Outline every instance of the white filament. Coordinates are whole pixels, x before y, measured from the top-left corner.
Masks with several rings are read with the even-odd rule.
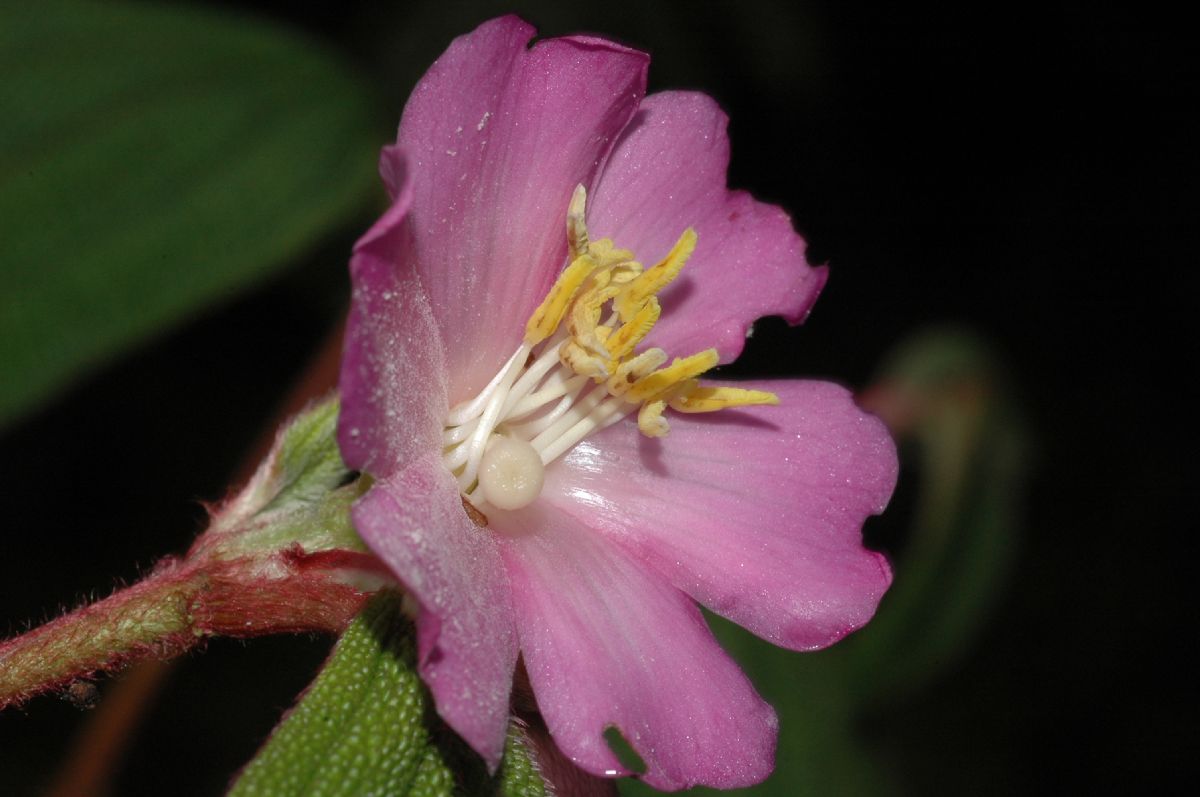
[[[561,332],[539,346],[532,359],[533,347],[523,343],[479,395],[454,407],[447,415],[442,439],[444,464],[456,477],[465,496],[478,507],[490,505],[503,509],[524,507],[541,493],[543,468],[590,433],[617,421],[636,408],[636,404],[609,396],[603,386],[592,386],[587,377],[576,374],[560,362],[559,354],[566,335]]]
[[[527,346],[521,346],[510,358],[484,389],[474,398],[466,402],[461,403],[450,410],[446,420],[446,426],[451,427],[460,425],[466,421],[478,417],[484,406],[501,382],[515,365],[519,355],[528,353]]]

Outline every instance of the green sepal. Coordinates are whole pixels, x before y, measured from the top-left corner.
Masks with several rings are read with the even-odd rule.
[[[546,790],[518,724],[511,725],[503,763],[495,775],[489,776],[483,762],[436,717],[429,693],[417,674],[414,627],[401,610],[401,598],[389,591],[374,597],[341,638],[318,676],[231,787],[230,796],[313,797],[384,795],[391,797],[440,797],[444,795],[496,795],[500,797],[545,797]]]
[[[366,548],[352,526],[349,506],[369,488],[370,479],[350,470],[342,461],[336,437],[339,402],[335,396],[309,407],[287,423],[280,431],[270,453],[250,481],[239,494],[216,511],[204,542],[214,556],[226,558],[279,550],[298,544],[308,553],[330,550],[365,552]]]

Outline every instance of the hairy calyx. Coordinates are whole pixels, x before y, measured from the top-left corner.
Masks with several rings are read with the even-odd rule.
[[[453,407],[447,415],[443,436],[443,462],[455,476],[466,499],[479,508],[517,509],[535,501],[542,487],[544,467],[588,436],[636,411],[640,433],[656,438],[670,431],[664,413],[668,407],[678,412],[708,412],[735,406],[779,403],[775,394],[763,391],[701,385],[698,377],[719,363],[715,348],[668,362],[668,354],[656,346],[636,351],[662,314],[657,295],[677,277],[696,247],[695,230],[686,229],[664,259],[645,269],[630,251],[615,247],[611,239],[589,240],[585,219],[586,191],[582,185],[575,189],[567,214],[569,263],[527,323],[523,342],[480,394]]]

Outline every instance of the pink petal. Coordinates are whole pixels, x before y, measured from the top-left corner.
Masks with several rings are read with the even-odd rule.
[[[342,397],[338,435],[340,448],[348,466],[378,475],[390,473],[425,452],[439,448],[442,424],[447,409],[445,360],[439,335],[426,294],[414,276],[411,265],[411,238],[405,220],[412,196],[400,168],[390,176],[398,189],[392,207],[357,243],[350,263],[353,291],[339,384]],[[403,167],[399,161],[390,166]]]
[[[526,322],[565,262],[565,212],[573,189],[578,183],[590,184],[612,143],[632,116],[644,92],[648,56],[607,41],[583,37],[549,39],[527,48],[535,29],[513,16],[487,22],[475,31],[454,41],[418,84],[405,109],[396,145],[411,160],[414,198],[411,214],[416,264],[446,345],[452,404],[478,391],[519,345]]]
[[[800,650],[827,646],[869,621],[892,578],[885,558],[862,547],[860,529],[866,517],[884,510],[894,487],[898,468],[894,445],[881,421],[856,408],[847,390],[829,383],[781,381],[754,385],[778,393],[782,405],[728,410],[709,415],[668,414],[671,432],[656,440],[641,436],[629,420],[585,441],[547,471],[543,496],[649,564],[698,601],[777,645]]]
[[[419,670],[434,697],[439,715],[495,769],[502,755],[509,714],[509,697],[518,650],[509,587],[494,535],[475,526],[464,513],[457,484],[435,454],[414,461],[409,467],[378,483],[353,507],[353,519],[358,532],[379,558],[397,575],[420,606],[418,620]]]
[[[805,318],[825,281],[826,269],[809,267],[804,256],[806,246],[783,209],[755,201],[748,193],[725,189],[730,144],[726,133],[727,117],[709,96],[688,92],[666,92],[647,97],[607,163],[588,213],[589,226],[595,237],[610,237],[621,247],[632,249],[648,266],[665,255],[686,227],[694,227],[698,235],[697,249],[679,277],[662,295],[663,314],[645,344],[661,347],[673,355],[682,356],[716,346],[723,362],[733,361],[742,349],[748,328],[759,316],[780,315],[794,325]]]
[[[745,676],[717,645],[695,604],[659,576],[570,517],[543,501],[527,509],[496,520],[506,531],[501,550],[510,575],[522,651],[540,709],[557,744],[579,767],[598,775],[627,774],[602,737],[606,728],[615,725],[646,762],[645,782],[664,790],[700,784],[728,788],[760,782],[772,770],[778,721],[771,707],[761,700]]]

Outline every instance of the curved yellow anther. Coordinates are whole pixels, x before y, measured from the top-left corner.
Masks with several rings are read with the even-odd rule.
[[[597,354],[588,350],[581,346],[574,340],[568,340],[560,351],[560,361],[574,373],[602,380],[609,377],[611,370],[610,359],[606,356]]]
[[[636,381],[649,374],[666,362],[668,358],[667,354],[660,348],[655,347],[649,349],[617,366],[613,375],[606,383],[606,389],[612,396],[621,396],[627,393]]]
[[[611,357],[615,360],[620,360],[631,354],[636,347],[645,337],[659,319],[661,312],[661,307],[655,297],[650,297],[634,317],[609,336],[606,342]]]
[[[644,401],[655,397],[685,380],[691,379],[716,366],[719,360],[716,349],[709,349],[685,358],[677,358],[668,366],[643,377],[633,384],[625,399],[632,401]]]
[[[610,354],[603,340],[597,333],[600,320],[601,308],[619,292],[619,287],[605,285],[608,281],[605,271],[596,272],[597,284],[583,293],[572,305],[567,326],[568,332],[574,342],[588,351],[608,359]]]
[[[548,338],[558,327],[580,288],[596,267],[595,261],[586,254],[575,258],[567,268],[562,272],[541,304],[528,320],[524,339],[527,344],[534,345]]]
[[[613,266],[611,271],[612,277],[612,284],[617,285],[624,285],[639,277],[643,270],[642,265],[638,262],[633,260],[619,263]]]
[[[779,399],[776,394],[766,391],[728,387],[696,386],[672,398],[669,402],[671,408],[679,412],[692,413],[711,412],[734,407],[753,405],[779,405]]]
[[[614,308],[623,322],[629,321],[638,311],[649,297],[654,296],[674,280],[694,251],[697,239],[694,229],[688,227],[682,234],[672,249],[662,261],[651,268],[644,271],[627,285],[622,293],[614,302]]]
[[[640,432],[649,437],[661,437],[667,434],[670,427],[663,414],[667,404],[661,400],[646,402],[639,410],[637,421]]]

